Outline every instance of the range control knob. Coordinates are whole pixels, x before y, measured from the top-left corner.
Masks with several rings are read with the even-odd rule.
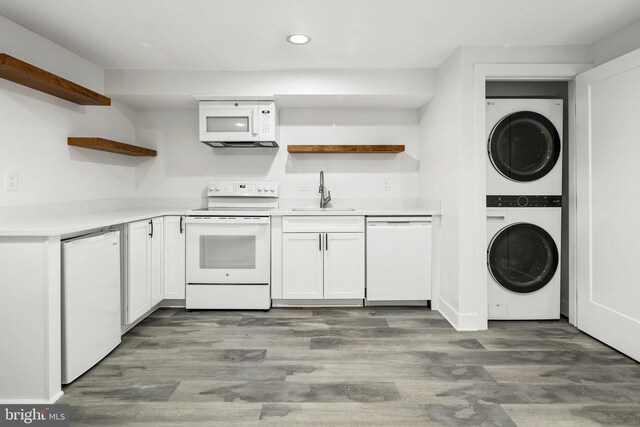
[[[271,185],[269,191],[273,193],[275,192],[275,185]]]
[[[215,185],[214,184],[210,184],[209,186],[209,190],[212,191],[216,190],[215,189]]]
[[[517,203],[519,207],[526,207],[528,204],[528,198],[525,196],[521,196],[517,198]]]
[[[258,190],[259,192],[263,192],[264,190],[264,186],[260,185],[259,187],[258,185]]]
[[[220,191],[221,189],[222,188],[218,185],[215,186],[215,191]]]

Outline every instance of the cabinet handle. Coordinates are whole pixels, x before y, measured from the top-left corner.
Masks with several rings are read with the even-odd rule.
[[[322,241],[321,234],[318,235],[319,239],[319,251],[322,251]]]
[[[325,250],[328,251],[328,234],[325,234]]]
[[[150,227],[150,231],[149,235],[152,239],[153,238],[154,230],[153,220],[149,220]]]
[[[183,232],[183,218],[181,215],[180,220],[180,234],[184,233]]]

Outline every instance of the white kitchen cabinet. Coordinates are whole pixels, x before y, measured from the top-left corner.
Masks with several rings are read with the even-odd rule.
[[[328,299],[364,299],[365,275],[365,254],[364,221],[363,217],[292,217],[284,219],[284,229],[282,246],[283,254],[283,277],[282,281],[283,299],[315,300]],[[339,230],[334,232],[327,232],[327,230]]]
[[[127,294],[128,298],[127,309],[127,323],[129,324],[140,318],[143,315],[151,308],[151,292],[150,288],[151,272],[151,263],[150,261],[151,255],[150,224],[149,219],[128,224],[128,249],[127,270],[128,274],[127,287]]]
[[[185,241],[184,216],[165,216],[164,221],[164,275],[163,279],[164,289],[164,299],[185,299]]]
[[[163,267],[162,216],[152,219],[139,221],[128,224],[127,277],[127,324],[133,323],[146,313],[156,304],[162,300],[162,271]]]
[[[323,299],[323,266],[322,233],[286,233],[283,237],[283,299]]]
[[[151,305],[153,306],[159,303],[163,298],[163,256],[164,249],[163,240],[164,234],[163,230],[164,226],[164,221],[163,217],[152,218],[151,247]]]
[[[364,233],[325,233],[324,238],[324,299],[364,299],[365,277],[365,242]]]

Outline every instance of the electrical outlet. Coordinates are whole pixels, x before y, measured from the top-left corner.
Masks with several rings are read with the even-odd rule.
[[[8,191],[17,191],[18,189],[18,173],[16,172],[5,172],[5,190]]]
[[[308,178],[302,178],[299,183],[299,190],[302,191],[310,191],[311,189],[311,180]]]
[[[389,181],[384,181],[383,187],[383,191],[391,191],[391,185]]]

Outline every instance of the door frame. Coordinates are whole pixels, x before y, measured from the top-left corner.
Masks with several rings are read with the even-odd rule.
[[[575,76],[593,67],[593,64],[476,64],[474,68],[473,97],[474,170],[475,182],[474,197],[475,244],[475,268],[477,281],[477,329],[483,330],[488,328],[487,287],[486,267],[487,263],[487,244],[485,211],[486,207],[486,161],[484,155],[486,148],[486,117],[485,113],[486,81],[490,80],[561,81],[569,81],[569,136],[568,140],[569,156],[568,163],[570,167],[569,174],[568,214],[569,220],[569,322],[575,325],[577,300],[576,281],[576,262],[575,249],[577,245],[576,226],[576,213],[577,201],[576,197],[575,114]]]

